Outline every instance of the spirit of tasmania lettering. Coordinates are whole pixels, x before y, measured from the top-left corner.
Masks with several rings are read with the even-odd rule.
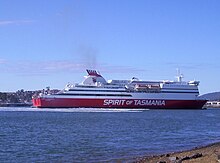
[[[134,100],[135,104],[134,102],[134,105],[139,106],[149,106],[153,105],[156,106],[160,106],[164,105],[165,107],[165,100]]]
[[[145,99],[141,100],[136,100],[128,99],[130,100],[109,99],[105,99],[103,105],[108,106],[132,106],[130,105],[137,106],[153,106],[151,105],[158,106],[163,106],[161,105],[165,106],[165,100],[143,100]]]

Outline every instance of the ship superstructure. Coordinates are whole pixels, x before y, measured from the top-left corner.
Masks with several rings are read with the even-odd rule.
[[[65,88],[61,91],[55,94],[41,94],[38,96],[33,98],[33,102],[34,106],[38,107],[55,108],[72,108],[76,107],[105,108],[136,108],[159,109],[201,109],[207,100],[199,98],[199,91],[198,89],[199,81],[190,81],[188,82],[182,81],[182,75],[178,75],[178,81],[170,81],[166,80],[162,81],[143,81],[136,78],[132,78],[131,80],[110,80],[106,81],[102,76],[102,75],[95,70],[87,70],[88,75],[87,75],[82,83],[76,84],[67,84]]]

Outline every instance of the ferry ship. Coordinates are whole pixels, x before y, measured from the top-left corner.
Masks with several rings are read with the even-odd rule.
[[[35,97],[33,97],[33,106],[41,108],[77,108],[81,107],[94,108],[131,108],[135,109],[139,108],[148,109],[202,109],[203,105],[208,101],[200,98],[198,89],[199,81],[182,81],[183,76],[179,74],[176,81],[162,80],[164,81],[143,81],[138,79],[134,77],[130,80],[110,80],[106,81],[98,71],[94,70],[87,70],[88,75],[87,75],[82,83],[74,84],[67,84],[63,90],[55,94],[42,94],[42,93]]]

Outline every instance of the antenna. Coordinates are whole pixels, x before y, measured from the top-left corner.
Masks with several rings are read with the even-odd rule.
[[[182,78],[184,77],[182,73],[181,75],[179,68],[175,69],[177,70],[177,76],[176,77],[178,82],[182,82]]]

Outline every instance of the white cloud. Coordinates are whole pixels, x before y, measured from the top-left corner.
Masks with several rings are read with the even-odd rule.
[[[1,68],[4,72],[16,74],[21,75],[32,75],[30,76],[37,75],[46,75],[56,73],[68,73],[81,72],[87,70],[85,69],[90,69],[90,67],[88,67],[87,62],[80,62],[62,61],[43,61],[39,62],[27,61],[21,61],[17,62],[12,62],[8,63],[8,62],[1,66],[3,68]],[[130,73],[144,71],[146,70],[140,69],[139,69],[131,67],[121,66],[116,66],[104,64],[99,64],[93,69],[96,69],[101,72],[116,73]],[[0,62],[1,64],[1,59]]]
[[[0,26],[10,25],[14,25],[12,24],[17,25],[23,24],[35,22],[32,20],[0,20]]]
[[[2,64],[6,62],[6,60],[2,59],[0,59],[0,64]]]
[[[173,68],[177,68],[190,69],[190,70],[195,69],[199,70],[200,69],[206,67],[204,68],[209,68],[213,69],[220,68],[220,65],[218,63],[212,62],[203,62],[197,61],[199,62],[178,62],[180,63],[176,62],[177,63],[173,62],[168,62],[164,64]]]

